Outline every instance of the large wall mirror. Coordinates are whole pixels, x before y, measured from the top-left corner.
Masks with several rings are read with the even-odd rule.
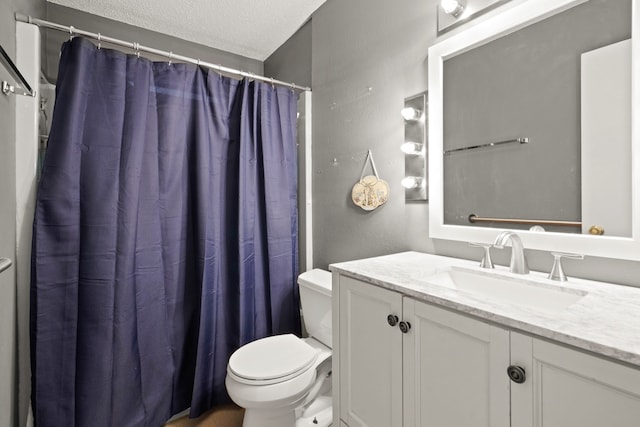
[[[517,229],[528,248],[572,252],[605,257],[640,260],[639,159],[637,123],[640,116],[638,84],[631,78],[640,74],[637,36],[639,0],[529,0],[513,6],[429,48],[429,123],[430,237],[468,241],[491,242],[501,229]]]

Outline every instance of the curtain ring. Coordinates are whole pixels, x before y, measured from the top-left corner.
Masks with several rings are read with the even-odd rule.
[[[98,33],[97,38],[98,42],[98,46],[97,47],[99,51],[101,48],[101,35],[102,34]]]
[[[270,80],[272,89],[276,89],[275,88],[274,78],[272,76]]]
[[[168,66],[171,66],[172,64],[172,60],[173,54],[171,50],[169,53],[169,61]]]
[[[140,44],[136,42],[134,45],[135,45],[136,55],[139,60],[140,56]]]
[[[198,57],[197,61],[197,65],[196,63],[197,67],[200,67],[200,60]]]
[[[223,77],[221,71],[222,69],[221,64],[218,64],[217,69],[218,74],[221,79]]]
[[[73,26],[69,26],[69,39],[70,41],[73,40],[74,35],[73,35],[75,30]]]

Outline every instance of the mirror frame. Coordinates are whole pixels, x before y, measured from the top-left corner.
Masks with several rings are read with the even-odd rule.
[[[492,243],[497,234],[506,229],[444,224],[443,174],[443,62],[447,59],[506,35],[577,5],[591,0],[528,0],[496,14],[430,47],[428,51],[429,135],[429,238],[471,242]],[[632,170],[632,220],[630,237],[598,236],[552,232],[531,232],[527,230],[515,230],[521,237],[526,248],[550,251],[556,251],[627,260],[640,260],[640,79],[632,78],[632,112],[632,150],[631,154]],[[640,76],[640,47],[638,30],[640,25],[640,0],[632,0],[632,76]]]

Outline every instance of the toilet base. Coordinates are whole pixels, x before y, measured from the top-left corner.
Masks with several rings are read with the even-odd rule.
[[[332,409],[330,396],[323,396],[318,399],[317,405],[312,406],[309,410],[297,416],[295,408],[287,409],[281,408],[276,410],[256,409],[245,409],[245,412],[242,427],[327,427],[332,425]]]
[[[245,409],[245,412],[242,427],[295,427],[296,425],[295,408],[289,408],[267,409]]]
[[[328,427],[332,425],[332,419],[333,415],[332,406],[332,400],[330,395],[317,396],[316,400],[297,416],[295,427]]]

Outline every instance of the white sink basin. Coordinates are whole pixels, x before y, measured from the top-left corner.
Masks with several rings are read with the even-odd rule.
[[[558,286],[547,285],[526,279],[526,275],[521,278],[506,277],[490,272],[481,272],[453,267],[448,270],[429,277],[425,280],[432,284],[462,291],[503,303],[507,303],[518,306],[534,308],[547,313],[556,313],[564,310],[588,294],[582,291]]]

